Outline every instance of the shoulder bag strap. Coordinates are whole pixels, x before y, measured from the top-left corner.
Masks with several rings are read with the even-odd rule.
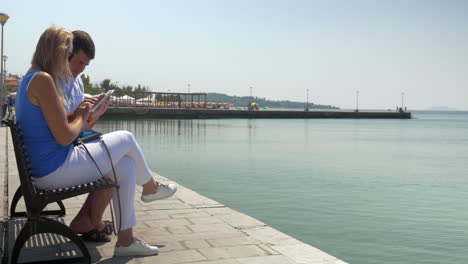
[[[99,138],[105,149],[110,161],[114,178],[114,184],[118,184],[115,170],[110,153],[110,152],[107,146],[102,138],[102,136],[99,137]],[[93,157],[84,143],[79,139],[78,140],[78,144],[83,145],[87,153],[95,165],[102,177],[104,177],[104,175]],[[122,218],[121,211],[121,206],[120,197],[118,189],[116,186],[117,190],[116,191],[118,204],[119,208],[119,227],[118,232],[119,230],[120,232],[122,223],[121,222]],[[114,226],[113,230],[115,236],[116,234],[117,236],[116,228],[115,230],[115,225],[113,209],[112,204],[110,205],[112,221]]]

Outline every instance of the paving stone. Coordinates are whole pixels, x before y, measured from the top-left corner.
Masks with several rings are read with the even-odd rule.
[[[185,209],[194,208],[190,206],[190,205],[182,203],[178,204],[159,204],[154,202],[152,203],[142,204],[138,204],[142,202],[136,202],[137,206],[141,206],[144,210],[159,210],[178,209]]]
[[[178,226],[174,227],[167,227],[167,228],[170,233],[177,234],[183,234],[194,233],[186,226]]]
[[[204,208],[199,208],[201,211],[206,212],[212,215],[226,215],[231,214],[235,212],[234,210],[226,207],[208,207]]]
[[[223,221],[216,217],[205,217],[201,218],[189,218],[188,220],[194,224],[198,225],[213,224],[219,224],[224,223]]]
[[[212,260],[208,261],[192,262],[189,264],[241,264],[241,263],[234,259],[225,259],[221,260]]]
[[[204,206],[211,205],[209,206],[216,205],[222,205],[217,202],[201,195],[193,191],[182,186],[178,186],[178,190],[177,197],[183,201],[184,202],[191,205],[198,206]]]
[[[100,254],[101,257],[106,258],[111,258],[113,256],[114,252],[114,247],[102,247],[104,248],[99,248],[98,250]]]
[[[338,259],[316,248],[309,245],[303,244],[296,244],[294,245],[276,246],[272,246],[273,249],[277,251],[283,255],[288,257],[293,260],[297,263],[321,263],[325,261],[335,261]]]
[[[146,221],[145,222],[146,224],[151,227],[173,227],[190,225],[191,224],[188,220],[184,219],[160,219],[162,220]]]
[[[185,204],[184,202],[175,196],[162,200],[158,200],[148,203],[141,203],[145,205],[156,204],[169,204],[173,205],[178,204]],[[141,199],[140,198],[140,196],[136,195],[137,200]]]
[[[240,232],[227,232],[229,233],[223,232],[204,232],[202,233],[180,234],[173,234],[169,236],[165,237],[161,237],[162,240],[166,239],[168,240],[172,239],[178,241],[200,240],[201,239],[205,240],[210,239],[228,238],[235,237],[244,236],[246,235]]]
[[[254,245],[244,245],[240,246],[235,246],[215,248],[205,248],[197,249],[205,256],[211,260],[220,259],[239,258],[257,256],[261,256],[266,255],[266,252],[262,250],[258,247]]]
[[[164,212],[168,213],[171,217],[171,215],[182,214],[197,213],[201,211],[197,208],[192,208],[192,207],[190,208],[183,208],[175,209],[177,208],[171,209],[165,209]]]
[[[257,240],[247,236],[243,236],[241,237],[224,238],[216,239],[208,239],[207,241],[214,247],[224,247],[228,246],[245,245],[260,244],[261,242]]]
[[[333,260],[329,260],[319,261],[313,261],[313,260],[309,262],[305,263],[306,264],[347,264],[347,263],[341,260],[337,259]]]
[[[297,262],[294,262],[290,259],[284,256],[280,255],[275,255],[273,256],[261,256],[257,257],[241,258],[236,259],[239,263],[244,264],[294,264]]]
[[[187,213],[180,213],[170,214],[171,218],[176,218],[174,219],[181,218],[206,218],[211,216],[210,214],[203,212],[201,212],[197,210],[198,211]]]
[[[216,224],[206,224],[194,225],[190,225],[188,226],[192,231],[197,233],[210,232],[240,232],[231,226],[227,224],[223,223],[218,223]]]
[[[257,245],[271,255],[277,255],[280,253],[272,249],[269,245],[263,244],[261,244]]]
[[[105,264],[137,264],[141,263],[140,260],[140,258],[126,257],[114,257],[110,256],[112,257],[103,257],[97,260],[92,259],[94,263]]]
[[[186,247],[190,249],[207,248],[212,247],[205,241],[207,240],[192,240],[188,241],[184,241],[181,243],[184,243]]]
[[[140,237],[149,244],[153,245],[158,247],[160,252],[180,251],[189,249],[181,242],[173,240],[169,240],[161,241],[159,237],[151,236],[144,236],[138,235],[136,236]]]
[[[246,233],[252,237],[257,239],[265,243],[273,245],[288,245],[301,244],[303,243],[283,233],[268,226],[264,227],[260,227],[241,230]]]
[[[147,221],[158,220],[164,220],[171,219],[169,215],[168,214],[161,211],[157,211],[162,213],[158,214],[148,214],[150,213],[143,214],[136,216],[137,222]]]
[[[160,252],[159,255],[155,256],[146,257],[138,259],[138,263],[146,263],[150,264],[158,263],[171,264],[186,263],[204,260],[207,259],[201,253],[196,250],[190,250],[177,251],[165,252]]]
[[[217,216],[225,222],[235,227],[243,228],[250,227],[264,226],[266,225],[262,222],[256,219],[244,214],[238,212],[234,212],[231,214]]]
[[[138,228],[134,229],[135,234],[143,234],[146,236],[170,236],[171,234],[166,228],[162,227],[153,227],[149,228]]]

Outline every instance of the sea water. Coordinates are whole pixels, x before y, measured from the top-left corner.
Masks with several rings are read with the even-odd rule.
[[[468,112],[415,112],[413,119],[237,119],[187,120],[148,119],[126,120],[100,120],[96,128],[103,132],[124,129],[134,133],[152,170],[225,205],[254,217],[279,230],[350,263],[468,263]]]

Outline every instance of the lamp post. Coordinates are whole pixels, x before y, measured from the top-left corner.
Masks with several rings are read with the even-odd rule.
[[[3,118],[3,107],[5,96],[4,77],[4,63],[3,59],[4,59],[3,51],[3,47],[4,39],[3,34],[4,30],[3,29],[5,24],[9,18],[9,16],[8,15],[4,13],[0,13],[1,34],[1,56],[0,54],[1,67],[0,71],[1,75],[0,90],[1,94],[0,98],[1,100],[0,104],[2,108],[1,115],[0,119],[2,116]]]
[[[309,89],[307,89],[307,96],[306,107],[305,111],[309,111]]]
[[[404,92],[402,92],[401,95],[401,109],[404,109]]]
[[[190,103],[189,108],[193,106],[193,97],[189,95],[188,95],[190,98]],[[187,93],[190,94],[190,86],[192,85],[188,84],[187,85]]]
[[[253,100],[252,95],[252,88],[250,85],[250,98],[249,102],[250,100],[249,105],[249,110],[252,110],[251,105],[252,107],[252,98]]]
[[[358,106],[359,100],[359,91],[356,91],[356,110],[354,111],[358,112],[359,110]]]
[[[4,84],[5,88],[5,93],[4,93],[6,96],[6,90],[7,86],[6,79],[6,73],[7,71],[6,66],[6,62],[8,58],[5,54],[3,57],[3,71],[2,76],[3,80],[2,80]]]

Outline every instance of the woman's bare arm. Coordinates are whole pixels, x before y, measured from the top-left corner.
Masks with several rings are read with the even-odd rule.
[[[74,117],[69,119],[64,109],[64,106],[56,88],[53,78],[48,73],[40,72],[31,80],[27,94],[29,100],[35,105],[40,107],[43,113],[48,126],[57,142],[63,146],[70,144],[78,135],[80,131],[87,128],[87,124],[86,119],[89,114],[90,106],[86,105],[76,110]]]

